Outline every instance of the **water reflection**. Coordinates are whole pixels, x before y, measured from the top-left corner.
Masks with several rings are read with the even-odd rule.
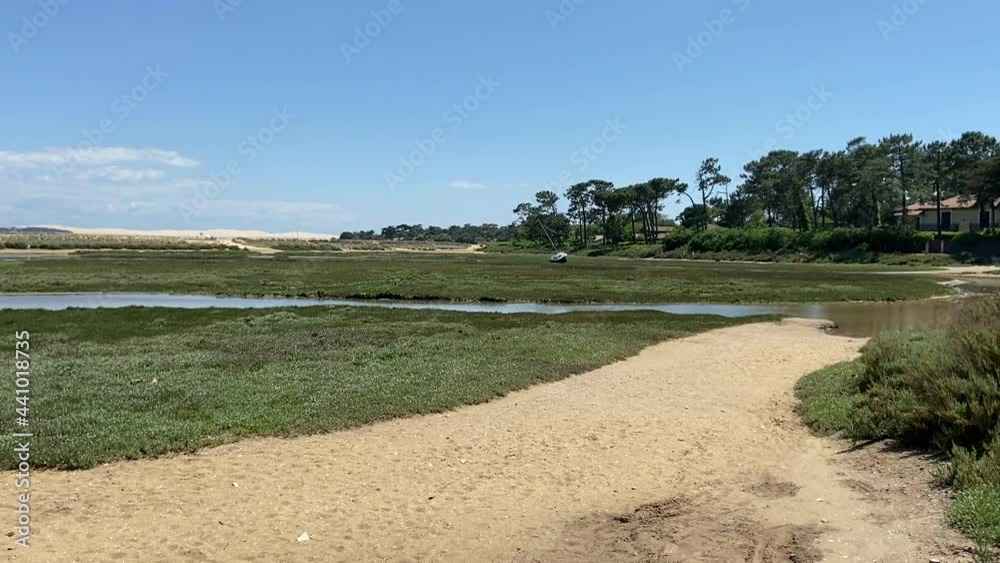
[[[837,333],[847,336],[868,337],[885,331],[902,330],[930,330],[944,328],[957,321],[961,314],[961,308],[968,300],[944,299],[914,302],[874,303],[805,304],[784,307],[784,313],[796,317],[830,319],[838,325]]]
[[[616,304],[576,305],[533,303],[457,303],[339,300],[325,299],[253,298],[127,293],[89,294],[14,294],[0,295],[0,309],[32,309],[61,310],[69,308],[116,308],[134,306],[196,309],[201,308],[238,308],[242,309],[317,306],[346,306],[441,310],[476,313],[513,314],[517,313],[556,314],[589,311],[655,311],[677,314],[700,314],[739,317],[767,314],[780,314],[798,317],[833,320],[838,326],[837,333],[849,336],[866,337],[890,330],[943,328],[958,320],[964,300],[944,299],[911,302],[772,305],[684,304]]]

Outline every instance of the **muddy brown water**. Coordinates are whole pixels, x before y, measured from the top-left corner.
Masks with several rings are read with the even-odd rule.
[[[960,319],[962,307],[969,301],[965,299],[939,299],[926,301],[908,302],[880,303],[805,304],[784,306],[782,313],[794,317],[830,320],[837,324],[836,334],[853,337],[870,337],[886,331],[909,330],[928,330],[945,328]]]

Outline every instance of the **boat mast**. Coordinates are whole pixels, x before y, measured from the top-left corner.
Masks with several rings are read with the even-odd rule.
[[[556,253],[560,252],[554,243],[544,226],[544,223],[541,222],[540,218],[536,218],[540,226],[545,234],[551,245]]]

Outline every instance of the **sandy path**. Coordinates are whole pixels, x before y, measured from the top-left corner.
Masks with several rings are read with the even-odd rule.
[[[248,251],[266,255],[271,255],[279,253],[280,251],[276,249],[268,247],[252,245],[232,239],[220,239],[215,242],[222,246],[231,246]]]
[[[786,322],[725,329],[653,346],[632,359],[556,383],[538,386],[497,401],[440,415],[389,422],[351,431],[286,440],[256,439],[174,458],[112,464],[81,472],[40,472],[33,477],[33,548],[4,551],[15,561],[669,561],[791,561],[814,561],[816,548],[830,561],[927,561],[937,547],[921,544],[943,533],[935,507],[921,503],[921,519],[911,520],[907,510],[870,498],[872,472],[836,460],[836,443],[811,437],[795,419],[791,389],[801,374],[855,356],[862,341],[829,336],[803,323]],[[5,508],[14,495],[10,474],[0,487]],[[313,538],[308,542],[295,541],[304,530]]]
[[[25,256],[39,255],[40,256],[66,256],[78,251],[75,249],[14,249],[2,248],[0,251],[0,255]]]
[[[982,266],[953,266],[943,267],[932,270],[905,270],[879,271],[865,272],[867,273],[883,275],[907,275],[936,276],[959,277],[971,277],[993,275],[1000,274],[1000,267],[994,266],[980,265]]]

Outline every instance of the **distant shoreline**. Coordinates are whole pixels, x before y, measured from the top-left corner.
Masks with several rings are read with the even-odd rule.
[[[151,230],[112,228],[87,228],[58,225],[31,225],[15,228],[22,229],[48,229],[64,231],[74,234],[86,235],[127,236],[159,238],[208,239],[234,239],[238,238],[253,239],[279,239],[292,240],[337,239],[336,235],[325,233],[298,232],[271,233],[266,231],[252,230],[226,229],[169,229]]]

